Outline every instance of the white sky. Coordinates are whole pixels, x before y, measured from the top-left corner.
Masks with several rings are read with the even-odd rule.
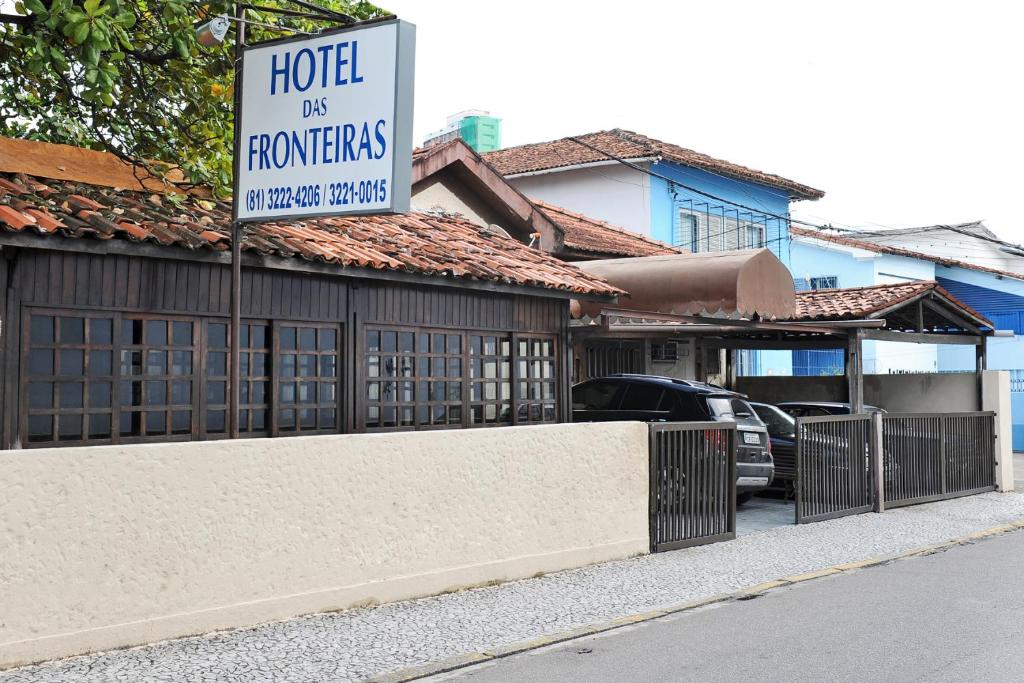
[[[823,200],[795,204],[796,217],[841,225],[902,227],[983,219],[1002,238],[1024,243],[1024,218],[1017,204],[1024,190],[1024,39],[1024,4],[1015,1],[935,2],[861,0],[856,3],[733,0],[617,3],[563,1],[381,0],[379,4],[417,25],[416,142],[443,125],[447,115],[466,108],[486,109],[503,119],[503,142],[507,147],[619,126],[820,188],[828,193]]]

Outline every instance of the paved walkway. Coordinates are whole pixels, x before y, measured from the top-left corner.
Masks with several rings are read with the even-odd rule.
[[[709,596],[733,591],[778,578],[940,542],[1024,518],[1024,493],[990,494],[801,526],[787,526],[742,535],[735,541],[613,562],[492,587],[366,609],[306,617],[241,630],[82,657],[0,673],[0,683],[28,681],[331,681],[356,680],[406,667],[425,664]]]

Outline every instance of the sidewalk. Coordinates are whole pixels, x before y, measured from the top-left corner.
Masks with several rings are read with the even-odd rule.
[[[790,526],[749,533],[734,541],[608,563],[495,586],[378,607],[305,617],[251,628],[82,657],[0,673],[0,683],[28,681],[152,681],[213,680],[335,681],[361,679],[483,651],[507,648],[521,642],[757,585],[768,581],[938,543],[1024,518],[1024,494],[990,494],[801,526]]]

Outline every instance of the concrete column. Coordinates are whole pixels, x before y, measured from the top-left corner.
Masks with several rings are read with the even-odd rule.
[[[1010,391],[1010,374],[1006,371],[983,371],[982,376],[982,410],[995,412],[996,454],[996,485],[998,490],[1005,492],[1015,490],[1012,449],[1012,423]]]

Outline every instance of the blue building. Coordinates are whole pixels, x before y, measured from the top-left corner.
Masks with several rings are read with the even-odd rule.
[[[622,129],[612,130],[508,148],[484,154],[484,158],[527,196],[576,211],[672,245],[699,252],[768,247],[788,266],[790,259],[788,227],[791,202],[818,199],[825,195],[822,191],[782,177],[740,165]],[[739,360],[741,374],[756,374],[766,367],[775,374],[790,374],[791,356],[790,352],[741,352]]]
[[[905,233],[898,244],[873,242],[877,235],[839,235],[792,227],[790,248],[791,270],[798,288],[847,288],[921,280],[934,280],[955,297],[991,320],[1002,334],[1013,335],[990,338],[988,342],[988,368],[1011,372],[1014,449],[1024,451],[1024,256],[1012,253],[1013,244],[1000,254],[1008,259],[1000,264],[1007,270],[908,248],[913,245]],[[866,340],[863,359],[865,373],[939,372],[974,371],[974,349],[967,347],[906,344]],[[842,352],[822,351],[793,352],[793,374],[814,375],[842,372]],[[938,238],[926,229],[919,229],[915,239],[922,243],[939,245]],[[958,247],[963,254],[975,253],[964,240]],[[957,248],[947,242],[946,247]]]

